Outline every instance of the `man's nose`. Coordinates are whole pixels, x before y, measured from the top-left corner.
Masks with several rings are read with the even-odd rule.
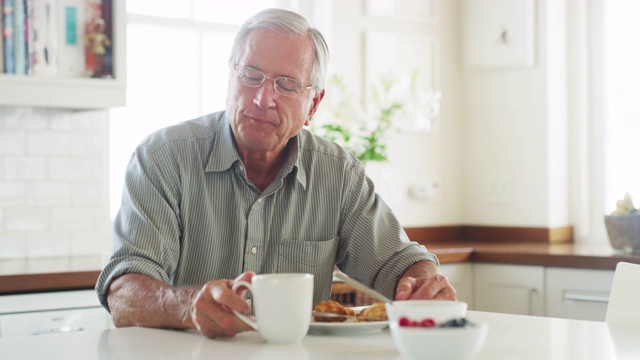
[[[266,78],[263,84],[257,89],[256,94],[253,101],[257,106],[263,109],[268,109],[274,107],[275,105],[274,97],[276,96],[275,86],[274,79]]]

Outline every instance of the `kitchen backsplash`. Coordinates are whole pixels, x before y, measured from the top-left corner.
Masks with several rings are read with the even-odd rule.
[[[52,109],[0,107],[0,259],[17,259],[99,254],[110,250],[109,185],[109,110],[87,111],[71,111]]]

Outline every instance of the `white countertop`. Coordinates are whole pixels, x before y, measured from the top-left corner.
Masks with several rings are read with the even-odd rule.
[[[297,359],[403,359],[395,348],[388,330],[365,334],[333,335],[308,335],[300,345],[273,345],[265,343],[256,332],[243,333],[233,338],[209,339],[194,332],[140,328],[122,328],[100,331],[90,331],[7,338],[0,338],[0,359],[48,359],[52,360],[89,359],[261,359]],[[640,326],[624,327],[611,327],[602,322],[597,322],[469,311],[467,317],[472,321],[489,323],[488,338],[476,359],[572,359],[640,359]]]

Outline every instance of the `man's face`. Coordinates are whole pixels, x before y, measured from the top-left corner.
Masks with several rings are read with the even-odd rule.
[[[268,79],[259,87],[250,87],[240,83],[236,72],[232,69],[226,103],[227,116],[232,128],[240,154],[253,151],[277,153],[285,147],[289,139],[297,134],[304,125],[308,125],[324,94],[323,92],[314,96],[313,89],[303,89],[301,93],[289,98],[274,91],[273,79]],[[310,76],[314,59],[314,52],[311,40],[305,36],[292,37],[273,30],[256,30],[250,34],[235,64],[241,67],[249,67],[260,71],[269,78],[286,77],[294,79],[306,87],[311,81]]]

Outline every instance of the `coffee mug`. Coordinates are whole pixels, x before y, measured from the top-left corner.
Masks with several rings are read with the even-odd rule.
[[[313,292],[314,278],[313,274],[292,273],[266,274],[253,276],[251,283],[240,281],[233,285],[234,291],[243,286],[253,293],[253,304],[256,321],[234,310],[235,315],[247,324],[259,332],[264,339],[271,343],[291,344],[299,343],[307,333],[309,329],[313,304]]]

